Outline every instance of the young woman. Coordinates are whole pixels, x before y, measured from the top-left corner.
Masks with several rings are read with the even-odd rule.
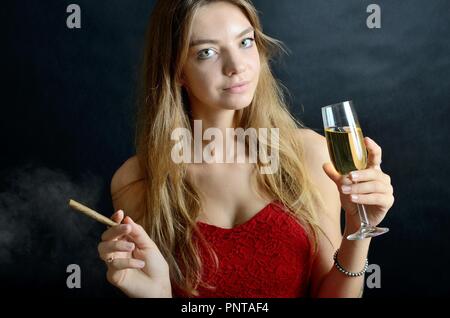
[[[356,203],[365,204],[372,226],[380,223],[394,202],[390,177],[381,171],[381,148],[369,138],[365,138],[369,156],[367,168],[349,177],[340,176],[331,164],[324,137],[304,127],[290,115],[279,85],[271,73],[269,61],[282,45],[263,33],[255,8],[249,0],[212,1],[208,0],[163,0],[157,2],[151,16],[146,38],[141,97],[137,118],[136,155],[125,162],[112,177],[111,188],[113,204],[116,212],[111,218],[121,224],[106,230],[98,247],[100,257],[108,264],[107,280],[131,297],[358,297],[362,295],[364,280],[363,271],[371,239],[350,242],[345,237],[358,229],[360,224]],[[176,141],[171,139],[173,131],[181,126],[193,132],[194,120],[201,120],[202,132],[215,127],[227,137],[226,128],[279,128],[279,140],[276,144],[267,143],[259,135],[257,143],[279,154],[278,169],[272,173],[259,173],[263,162],[249,163],[174,162],[171,154]],[[232,153],[231,148],[225,144],[214,148],[211,154],[222,156]],[[208,141],[194,145],[191,151],[209,152]],[[345,213],[344,239],[340,227],[341,207]],[[247,159],[250,142],[244,141]],[[343,274],[339,266],[348,272]]]

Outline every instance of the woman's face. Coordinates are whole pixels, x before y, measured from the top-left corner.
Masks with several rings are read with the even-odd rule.
[[[187,90],[192,108],[206,107],[218,110],[222,109],[235,110],[247,107],[252,101],[259,77],[260,65],[258,50],[254,41],[254,31],[249,21],[239,8],[229,3],[223,2],[216,2],[201,7],[193,21],[192,35],[190,40],[189,55],[187,60],[182,69],[182,84]],[[242,87],[229,88],[240,83],[247,83]]]

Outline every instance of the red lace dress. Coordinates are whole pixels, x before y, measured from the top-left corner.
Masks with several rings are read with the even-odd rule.
[[[203,256],[208,255],[200,243],[200,251],[204,264],[203,281],[216,288],[199,287],[199,297],[285,298],[302,297],[308,296],[309,275],[311,258],[310,244],[306,232],[293,217],[283,210],[285,207],[275,199],[248,221],[231,229],[226,229],[200,222],[198,224],[200,230],[206,240],[216,252],[219,262],[217,272],[212,258]]]

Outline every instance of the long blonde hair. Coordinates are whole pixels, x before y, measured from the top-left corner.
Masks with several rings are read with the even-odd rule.
[[[154,240],[169,264],[172,283],[187,296],[195,295],[202,277],[202,263],[195,237],[201,237],[196,225],[196,220],[201,209],[200,193],[186,179],[187,164],[174,164],[170,155],[175,142],[171,140],[171,133],[175,128],[183,127],[192,131],[187,94],[184,88],[177,83],[180,78],[182,66],[187,57],[188,46],[193,18],[199,8],[216,0],[158,0],[154,7],[147,27],[136,119],[136,153],[145,176],[145,193],[143,201],[143,213],[138,222],[143,225],[150,237]],[[255,41],[260,55],[261,67],[259,80],[253,100],[249,106],[236,111],[239,119],[238,127],[246,128],[279,128],[279,137],[279,168],[275,174],[256,174],[255,182],[262,186],[266,191],[285,205],[307,231],[311,241],[312,253],[316,253],[319,227],[317,220],[317,210],[322,201],[319,194],[310,181],[305,168],[302,146],[297,130],[303,127],[289,112],[282,89],[272,74],[269,63],[276,53],[283,50],[282,42],[263,34],[257,11],[250,0],[226,0],[242,9],[255,31]],[[258,139],[258,144],[262,144],[270,150],[274,146]],[[215,256],[214,252],[210,250],[210,255]],[[261,165],[257,162],[258,172]]]

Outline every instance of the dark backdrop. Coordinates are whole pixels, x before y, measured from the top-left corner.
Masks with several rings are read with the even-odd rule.
[[[145,25],[154,1],[82,0],[74,2],[81,6],[81,29],[68,29],[66,8],[72,1],[9,1],[2,3],[2,25],[6,33],[2,55],[2,91],[0,192],[0,289],[9,293],[72,297],[83,296],[123,296],[106,282],[104,264],[97,259],[96,248],[103,226],[67,209],[67,199],[74,198],[108,215],[112,213],[109,191],[110,178],[121,163],[133,154],[133,107],[136,78]],[[372,137],[383,149],[383,170],[392,176],[396,201],[383,225],[390,227],[391,233],[373,240],[369,256],[372,263],[379,264],[381,269],[381,289],[366,289],[366,297],[405,296],[448,296],[450,279],[446,270],[449,265],[449,211],[447,200],[450,194],[447,178],[449,174],[447,138],[449,134],[450,62],[450,2],[446,0],[371,1],[351,0],[270,1],[256,0],[255,5],[260,12],[265,32],[283,41],[291,52],[273,64],[276,75],[291,93],[290,103],[292,112],[309,127],[322,132],[320,107],[343,100],[354,99],[365,135]],[[70,264],[81,265],[82,289],[67,289],[66,284],[66,267]],[[381,6],[381,29],[368,29],[366,7],[374,2]]]

